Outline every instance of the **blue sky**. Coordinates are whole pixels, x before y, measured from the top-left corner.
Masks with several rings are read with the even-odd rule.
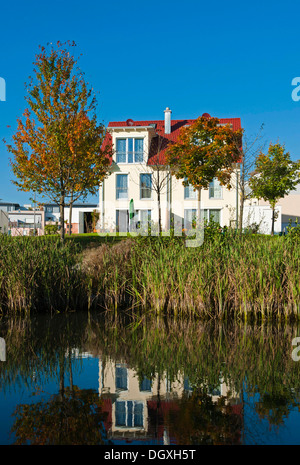
[[[174,119],[195,118],[206,112],[218,117],[240,117],[247,136],[255,135],[263,122],[265,142],[283,142],[294,160],[300,159],[300,103],[292,100],[292,79],[300,75],[299,27],[300,3],[295,1],[225,1],[163,0],[159,2],[122,1],[106,2],[101,1],[55,0],[49,2],[32,0],[11,2],[2,2],[0,9],[1,24],[0,33],[0,77],[5,79],[7,88],[6,101],[0,103],[0,199],[25,204],[31,195],[17,190],[11,182],[13,178],[9,165],[9,155],[1,139],[9,140],[16,128],[16,118],[22,115],[26,105],[24,84],[32,74],[34,57],[39,46],[51,42],[71,40],[76,41],[78,53],[83,53],[79,63],[88,81],[97,92],[99,120],[106,124],[111,120],[163,119],[163,110],[169,105]]]

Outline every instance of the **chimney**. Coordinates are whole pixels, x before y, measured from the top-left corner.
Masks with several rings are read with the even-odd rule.
[[[171,132],[171,111],[168,106],[165,111],[164,109],[165,117],[165,134],[170,134]]]

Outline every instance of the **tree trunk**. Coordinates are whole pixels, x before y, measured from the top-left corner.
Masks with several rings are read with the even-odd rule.
[[[72,214],[73,198],[73,193],[72,191],[69,207],[70,207],[69,214],[69,235],[71,235],[71,231],[72,219]]]
[[[243,219],[244,207],[245,199],[243,189],[241,190],[240,203],[240,207],[239,224],[239,231],[242,232],[243,224]]]
[[[60,234],[61,242],[64,242],[65,236],[65,229],[64,218],[64,214],[65,200],[63,195],[61,195],[60,202]]]
[[[275,215],[275,207],[276,206],[272,207],[272,225],[271,232],[271,236],[274,236],[274,231]]]
[[[158,224],[159,234],[160,236],[162,232],[161,217],[161,205],[160,196],[160,192],[159,190],[157,194],[158,204]]]
[[[197,190],[198,194],[197,207],[197,229],[201,228],[200,227],[201,219],[201,188],[198,188]]]
[[[158,230],[160,236],[162,231],[161,218],[161,203],[160,180],[160,174],[159,169],[158,167],[157,174],[157,192],[158,210]]]

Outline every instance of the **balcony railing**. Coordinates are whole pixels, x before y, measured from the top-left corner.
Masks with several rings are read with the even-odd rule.
[[[42,229],[42,224],[40,223],[33,223],[9,222],[9,228],[26,229]]]

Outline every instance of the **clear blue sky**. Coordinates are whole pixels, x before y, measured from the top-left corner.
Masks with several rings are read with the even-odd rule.
[[[299,25],[300,1],[239,1],[163,0],[159,2],[123,1],[117,0],[113,2],[68,0],[58,1],[17,0],[13,2],[2,2],[0,9],[0,77],[5,79],[7,87],[7,102],[0,102],[0,199],[27,204],[30,195],[17,190],[11,182],[13,177],[9,165],[9,155],[1,139],[9,139],[16,128],[16,119],[25,109],[24,84],[32,73],[34,57],[39,46],[51,42],[73,40],[77,43],[77,51],[83,54],[79,63],[89,82],[98,93],[98,119],[106,124],[111,120],[163,119],[163,111],[168,105],[172,110],[172,119],[195,118],[206,112],[218,117],[240,117],[247,135],[255,134],[263,122],[266,142],[282,142],[295,160],[300,158],[300,103],[292,100],[292,79],[300,75]]]

